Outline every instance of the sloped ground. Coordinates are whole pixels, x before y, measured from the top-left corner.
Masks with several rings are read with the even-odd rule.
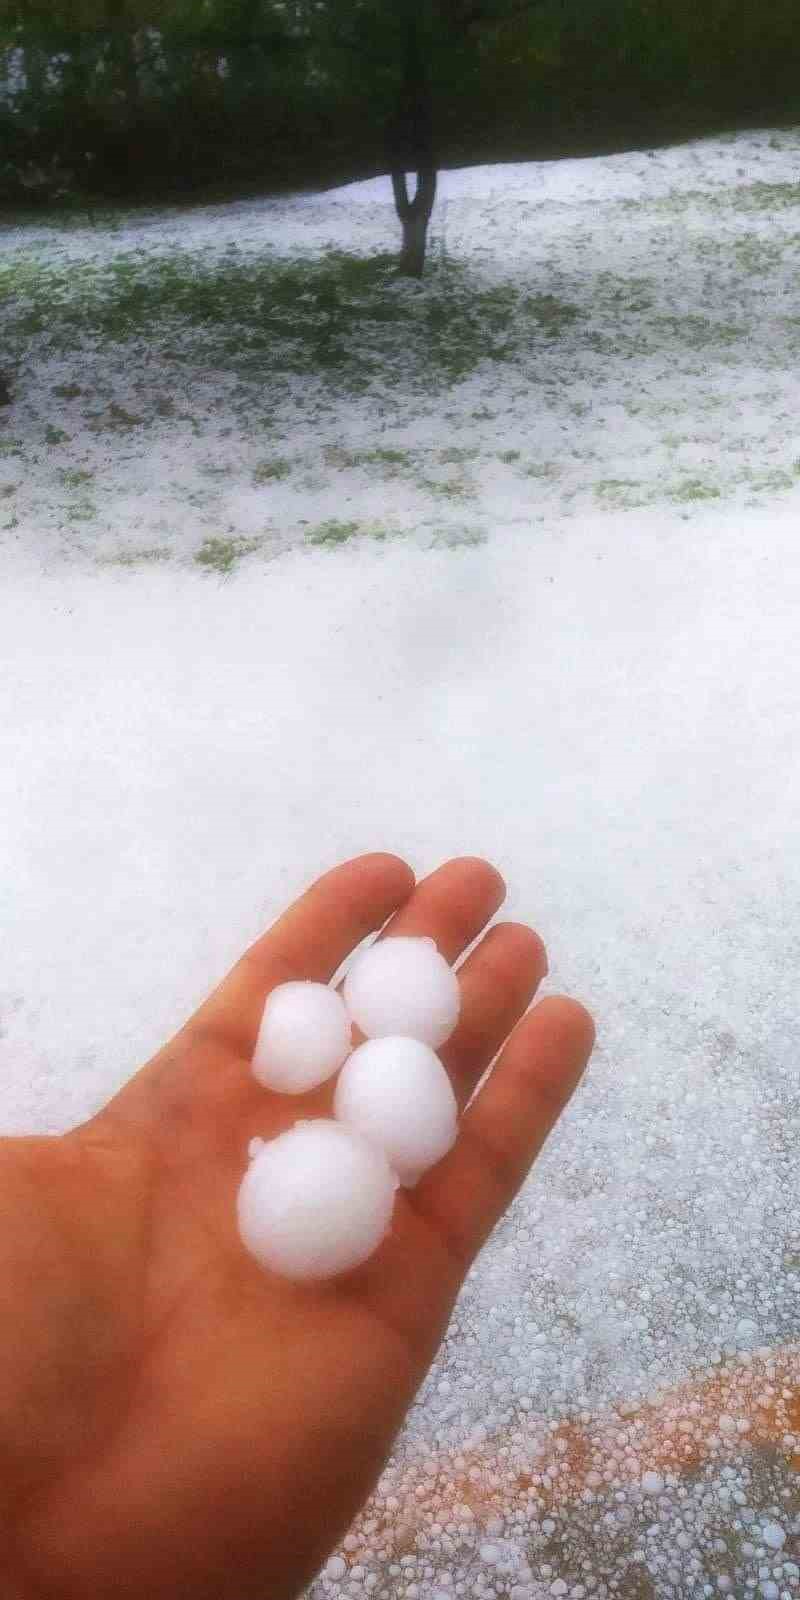
[[[442,1596],[795,1596],[800,1582],[800,1504],[792,1462],[798,1450],[798,1007],[798,539],[796,134],[761,134],[643,155],[447,175],[425,284],[398,285],[384,259],[395,230],[381,184],[295,201],[5,231],[6,339],[19,370],[0,440],[2,728],[0,874],[7,889],[0,1009],[8,1127],[64,1127],[96,1105],[185,1014],[238,951],[315,871],[361,848],[396,848],[421,871],[462,850],[490,855],[512,886],[508,912],[537,924],[551,952],[550,990],[577,993],[595,1012],[600,1037],[588,1082],[472,1279],[379,1492],[316,1594],[440,1600]]]
[[[391,265],[396,228],[385,182],[374,182],[320,196],[173,213],[99,215],[92,224],[3,228],[4,346],[16,371],[17,402],[3,432],[0,535],[12,555],[99,562],[195,561],[224,571],[248,556],[262,562],[294,544],[411,536],[421,544],[477,542],[501,526],[535,528],[551,518],[666,504],[687,515],[703,501],[725,500],[745,509],[791,491],[800,469],[794,414],[800,323],[794,288],[800,249],[799,137],[791,130],[640,155],[445,174],[433,227],[430,274],[422,285],[398,283]]]

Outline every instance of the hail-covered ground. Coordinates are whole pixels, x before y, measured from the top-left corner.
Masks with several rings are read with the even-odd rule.
[[[800,132],[784,129],[593,160],[476,169],[443,175],[424,282],[393,276],[396,224],[384,179],[321,195],[184,210],[54,217],[1,229],[2,362],[15,394],[0,423],[2,934],[0,1048],[6,1130],[61,1129],[95,1108],[190,1011],[254,934],[320,869],[362,849],[392,848],[423,871],[457,852],[490,856],[510,881],[509,914],[536,924],[550,951],[549,991],[576,993],[595,1012],[599,1039],[588,1077],[530,1181],[469,1279],[444,1346],[370,1504],[312,1590],[315,1599],[443,1600],[452,1596],[645,1600],[724,1595],[780,1600],[800,1594],[800,1353],[794,1343],[800,1308],[800,855],[800,435]]]

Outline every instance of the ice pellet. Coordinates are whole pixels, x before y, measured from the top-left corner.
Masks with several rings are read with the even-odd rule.
[[[353,1052],[338,1078],[334,1099],[334,1115],[381,1148],[403,1185],[412,1186],[424,1172],[450,1149],[457,1135],[457,1105],[451,1084],[439,1059],[428,1046],[415,1039],[390,1037],[369,1040]]]
[[[457,977],[430,939],[396,936],[379,940],[358,956],[344,983],[344,1001],[352,1018],[367,1037],[403,1036],[417,1039],[436,1050],[450,1035],[457,1024],[460,1007],[460,993]]]
[[[266,1001],[252,1063],[253,1073],[262,1086],[279,1092],[293,1094],[305,1092],[316,1087],[337,1071],[349,1052],[351,1043],[351,1023],[342,999],[336,991],[323,984],[295,980],[275,987]]]
[[[267,1142],[253,1159],[240,1185],[237,1207],[240,1236],[246,1249],[266,1268],[287,1277],[300,1280],[325,1278],[358,1266],[374,1251],[389,1227],[397,1181],[382,1152],[352,1130],[333,1120],[298,1121],[292,1129]]]

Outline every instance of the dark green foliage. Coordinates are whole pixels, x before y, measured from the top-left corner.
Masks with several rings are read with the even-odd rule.
[[[93,201],[100,196],[161,197],[317,185],[386,170],[384,133],[398,97],[405,9],[413,4],[433,92],[436,147],[441,165],[648,144],[707,128],[800,117],[800,31],[795,0],[773,0],[764,8],[743,0],[547,0],[524,7],[515,0],[364,0],[330,0],[321,9],[311,0],[26,0],[7,1],[0,20],[0,199]]]
[[[297,119],[301,106],[304,136],[324,148],[328,106],[309,80],[309,53],[305,27],[273,0],[175,0],[163,6],[142,0],[79,0],[78,8],[31,3],[18,3],[12,22],[0,21],[0,193],[49,198],[190,193],[218,182],[289,181],[298,168]]]

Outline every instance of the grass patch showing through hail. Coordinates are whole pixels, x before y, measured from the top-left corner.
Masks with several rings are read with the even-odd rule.
[[[0,278],[2,333],[15,393],[0,468],[0,535],[16,556],[96,561],[145,549],[164,549],[175,560],[230,572],[244,553],[266,562],[293,544],[339,546],[357,535],[459,544],[467,537],[579,515],[674,505],[690,518],[707,499],[755,506],[796,487],[793,406],[800,328],[791,297],[800,255],[794,172],[800,141],[788,131],[778,143],[758,133],[641,155],[505,168],[502,190],[486,169],[443,174],[426,276],[420,284],[398,279],[393,253],[394,223],[387,185],[378,180],[321,196],[196,208],[194,212],[111,213],[9,229]]]
[[[386,253],[360,257],[335,249],[307,259],[287,260],[268,249],[243,259],[232,243],[214,259],[187,251],[152,256],[142,250],[116,253],[110,260],[60,268],[24,250],[0,267],[0,293],[10,307],[5,332],[12,350],[35,336],[42,356],[67,355],[81,335],[112,344],[138,340],[145,330],[155,351],[188,365],[211,360],[242,376],[285,372],[327,379],[333,393],[360,393],[410,346],[421,387],[438,389],[466,376],[483,360],[505,360],[522,352],[538,334],[555,339],[579,317],[578,308],[549,295],[532,294],[512,283],[483,283],[462,263],[435,261],[427,283],[415,296],[397,277],[394,258]],[[138,423],[141,417],[129,418],[116,406],[122,426]]]
[[[258,541],[233,538],[211,538],[205,540],[193,559],[197,564],[225,575],[229,574],[243,557],[258,548]]]

